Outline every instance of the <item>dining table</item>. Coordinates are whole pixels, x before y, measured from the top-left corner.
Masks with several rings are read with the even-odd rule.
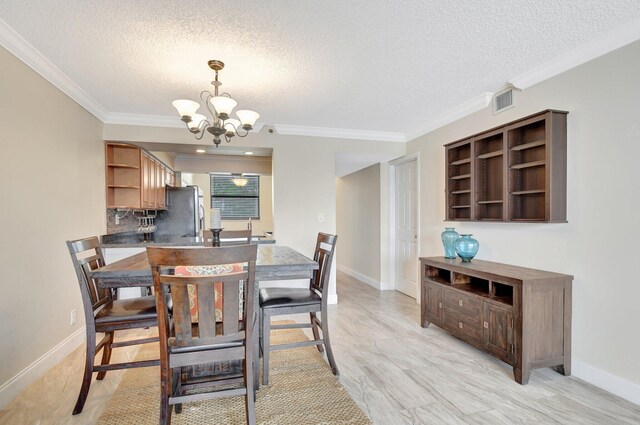
[[[314,270],[318,269],[318,263],[299,252],[287,246],[272,244],[258,244],[255,272],[255,280],[254,303],[255,309],[254,313],[258,313],[259,284],[266,281],[304,279],[310,279]],[[90,277],[97,282],[98,287],[105,288],[140,287],[153,286],[153,278],[146,252],[142,252],[96,269],[90,272]],[[258,371],[259,351],[259,331],[254,332],[255,386],[259,387]]]

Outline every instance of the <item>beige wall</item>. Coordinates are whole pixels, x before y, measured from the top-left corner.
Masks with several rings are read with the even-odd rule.
[[[381,221],[380,164],[376,164],[336,180],[337,228],[340,246],[340,255],[338,259],[338,267],[350,274],[360,278],[379,288],[380,276],[380,233]]]
[[[161,152],[151,151],[152,156],[153,155],[162,162],[173,170],[175,170],[175,159],[174,155],[172,155],[166,152]]]
[[[2,235],[0,239],[0,261],[2,270],[0,304],[0,387],[80,328],[84,322],[78,282],[65,244],[66,240],[105,233],[104,151],[101,122],[5,50],[0,47],[0,159],[0,187]],[[78,324],[69,326],[71,309],[77,309]]]
[[[640,218],[640,186],[637,163],[640,152],[640,41],[569,71],[517,94],[517,107],[494,116],[488,108],[408,143],[408,152],[421,152],[421,201],[422,255],[442,255],[442,247],[439,236],[445,224],[455,226],[459,232],[472,233],[480,242],[479,258],[575,275],[573,295],[573,348],[574,374],[606,387],[612,382],[621,387],[640,384],[640,343],[637,314],[640,297],[638,250],[638,222]],[[468,223],[444,223],[444,144],[547,108],[568,110],[568,224]]]

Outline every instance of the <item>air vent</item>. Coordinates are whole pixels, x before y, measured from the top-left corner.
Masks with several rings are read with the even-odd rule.
[[[511,108],[515,106],[515,93],[512,87],[494,95],[493,102],[493,113],[495,114]]]

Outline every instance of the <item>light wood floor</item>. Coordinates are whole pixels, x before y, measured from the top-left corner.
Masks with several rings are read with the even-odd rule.
[[[419,326],[419,307],[414,300],[394,291],[380,292],[342,273],[338,273],[338,288],[339,304],[330,306],[330,321],[332,344],[340,371],[340,381],[375,424],[385,425],[404,424],[599,424],[640,424],[640,407],[574,378],[560,375],[550,369],[533,370],[528,386],[516,384],[509,366],[467,345],[434,326],[424,329]],[[94,424],[117,386],[124,371],[110,371],[105,380],[93,383],[82,415],[71,416],[81,378],[83,355],[81,346],[0,411],[0,424]],[[131,347],[114,351],[114,356],[119,352],[120,359],[133,357],[138,348]]]

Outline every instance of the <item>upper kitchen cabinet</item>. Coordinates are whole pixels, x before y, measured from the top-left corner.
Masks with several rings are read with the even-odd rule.
[[[150,154],[136,146],[116,143],[106,143],[106,198],[107,208],[156,209],[166,209],[165,185],[174,185],[175,175],[171,169]]]
[[[566,222],[566,171],[567,153],[566,149],[567,111],[546,110],[496,128],[445,145],[446,189],[447,194],[446,220],[457,221],[562,222]]]

